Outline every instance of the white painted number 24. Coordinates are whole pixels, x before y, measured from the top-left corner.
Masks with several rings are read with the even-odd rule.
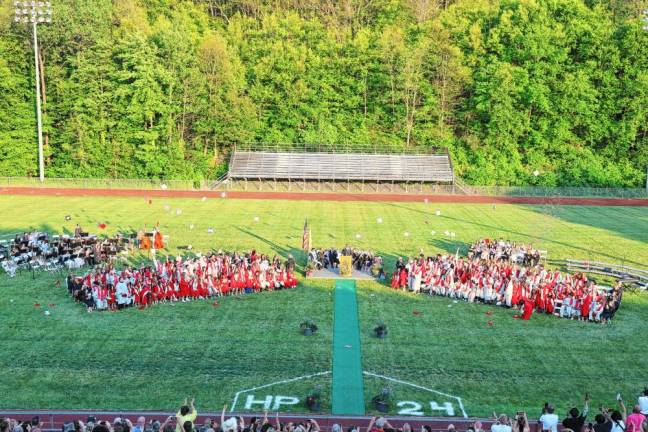
[[[397,407],[400,408],[398,412],[399,415],[424,416],[425,414],[422,410],[423,404],[413,401],[401,401],[397,403]],[[441,405],[434,401],[429,402],[431,412],[435,414],[439,411],[445,411],[446,415],[450,416],[454,416],[455,412],[453,406],[451,402],[445,402]]]

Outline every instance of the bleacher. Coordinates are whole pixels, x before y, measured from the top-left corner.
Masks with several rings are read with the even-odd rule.
[[[447,154],[410,155],[347,153],[303,152],[236,151],[232,154],[229,167],[229,177],[235,179],[345,181],[413,182],[452,183],[454,179],[451,161]]]

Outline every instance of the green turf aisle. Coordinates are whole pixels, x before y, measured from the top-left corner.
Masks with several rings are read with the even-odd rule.
[[[338,414],[365,415],[363,380],[361,362],[360,338],[355,280],[337,280],[335,287],[334,311],[332,404],[332,414]]]

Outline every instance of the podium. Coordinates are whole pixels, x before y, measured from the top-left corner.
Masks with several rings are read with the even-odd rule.
[[[352,257],[350,256],[340,256],[339,259],[339,272],[341,277],[343,277],[347,278],[352,276],[353,270]]]

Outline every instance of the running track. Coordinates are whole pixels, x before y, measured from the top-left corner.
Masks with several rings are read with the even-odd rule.
[[[53,196],[78,197],[89,196],[120,197],[156,197],[179,198],[201,198],[260,199],[328,201],[400,202],[420,202],[425,199],[433,203],[503,204],[542,204],[565,205],[609,206],[627,206],[648,207],[648,199],[594,198],[546,197],[520,197],[465,195],[390,194],[376,193],[332,193],[310,192],[266,192],[230,191],[168,190],[110,189],[59,188],[41,187],[2,187],[0,191],[0,195]]]

